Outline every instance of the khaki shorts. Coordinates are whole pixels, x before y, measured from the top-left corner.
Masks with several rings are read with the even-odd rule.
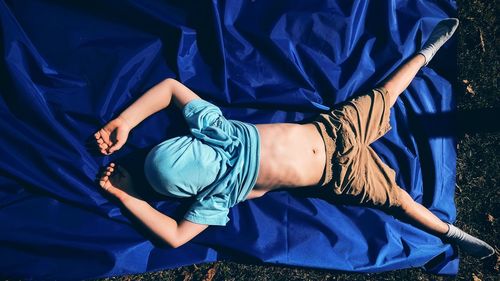
[[[395,182],[395,171],[384,163],[369,145],[391,129],[389,122],[390,110],[389,99],[386,88],[376,88],[370,92],[352,99],[340,105],[327,114],[321,114],[313,123],[318,129],[325,143],[326,155],[326,165],[320,185],[332,190],[335,196],[354,204],[385,207],[400,207],[399,196],[401,189]]]

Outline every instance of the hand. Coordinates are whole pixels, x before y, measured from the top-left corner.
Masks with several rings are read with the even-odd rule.
[[[99,147],[102,154],[109,155],[118,150],[124,145],[128,137],[131,128],[128,123],[125,119],[119,116],[115,119],[111,121],[98,131],[94,135]]]
[[[131,196],[136,198],[141,199],[139,195],[135,192],[132,180],[130,175],[125,169],[120,166],[116,166],[114,163],[110,163],[110,164],[102,174],[99,183],[102,188],[114,196],[121,201],[125,200]]]

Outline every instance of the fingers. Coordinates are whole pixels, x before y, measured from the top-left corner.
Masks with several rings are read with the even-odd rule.
[[[120,149],[122,145],[119,144],[121,143],[117,143],[111,147],[108,151],[109,155],[110,154]]]
[[[116,141],[114,145],[112,145],[108,151],[110,152],[108,153],[112,153],[120,149],[125,143],[127,138],[128,132],[119,127],[117,130],[116,139]]]
[[[108,191],[109,188],[111,184],[110,185],[109,178],[107,177],[102,177],[99,182],[99,184],[104,190]]]
[[[101,141],[101,143],[98,142],[98,145],[101,150],[105,150],[109,147],[108,144],[105,143]]]
[[[120,123],[116,121],[118,119],[115,119],[104,126],[104,127],[94,134],[97,144],[102,154],[108,155],[120,149],[125,143],[127,139],[129,131],[128,127],[124,127],[120,125]]]
[[[117,143],[113,144],[113,142],[109,137],[109,136],[106,138],[101,137],[107,134],[103,133],[100,133],[101,138],[97,139],[96,140],[98,146],[101,153],[105,155],[108,155],[115,151],[119,149],[123,144],[118,148],[111,150],[110,149],[110,148],[115,146],[116,144]]]
[[[103,173],[103,176],[110,176],[114,171],[115,170],[113,166],[110,165],[110,167],[109,165]]]
[[[123,143],[122,142],[118,142],[110,148],[109,149],[108,151],[110,154],[118,150],[122,147]]]
[[[109,133],[106,130],[102,129],[100,130],[94,134],[94,136],[99,147],[101,153],[106,155],[109,154],[107,150],[112,144],[109,137]]]
[[[105,143],[109,145],[111,145],[110,134],[110,132],[104,128],[103,128],[94,134],[96,135],[94,135],[97,141],[101,140],[101,143]]]

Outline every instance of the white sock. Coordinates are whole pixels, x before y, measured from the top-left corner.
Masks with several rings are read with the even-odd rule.
[[[435,54],[453,34],[457,28],[459,23],[459,20],[455,18],[448,18],[441,21],[436,25],[428,39],[421,49],[418,53],[422,54],[425,57],[426,61],[424,65],[428,64]]]
[[[495,251],[490,245],[483,241],[475,237],[468,234],[462,230],[454,226],[455,225],[448,224],[449,228],[448,232],[445,235],[445,237],[452,241],[451,242],[455,243],[464,251],[472,256],[478,257],[481,259],[487,258],[495,253]]]

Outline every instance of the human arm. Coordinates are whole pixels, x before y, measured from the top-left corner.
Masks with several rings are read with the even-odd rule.
[[[190,101],[194,99],[199,99],[200,97],[181,83],[174,79],[168,78],[157,84],[149,90],[119,115],[119,117],[125,119],[132,129],[149,116],[169,106],[172,100],[181,109]]]
[[[208,225],[194,223],[184,219],[179,222],[158,211],[148,204],[147,202],[132,196],[126,196],[121,201],[124,206],[147,227],[159,237],[170,245],[171,247],[176,248],[181,246],[196,236],[208,227]]]
[[[115,197],[136,217],[147,227],[160,238],[171,246],[176,248],[184,244],[190,240],[208,227],[208,225],[194,223],[187,220],[183,220],[178,223],[173,219],[156,210],[145,201],[136,193],[129,173],[122,167],[111,163],[101,176],[99,183],[102,188]]]
[[[150,89],[131,105],[126,109],[116,118],[107,124],[94,135],[102,153],[108,155],[121,148],[125,143],[128,137],[129,132],[142,121],[151,115],[169,106],[172,100],[181,109],[193,99],[199,99],[200,97],[181,83],[171,78],[167,78]]]

